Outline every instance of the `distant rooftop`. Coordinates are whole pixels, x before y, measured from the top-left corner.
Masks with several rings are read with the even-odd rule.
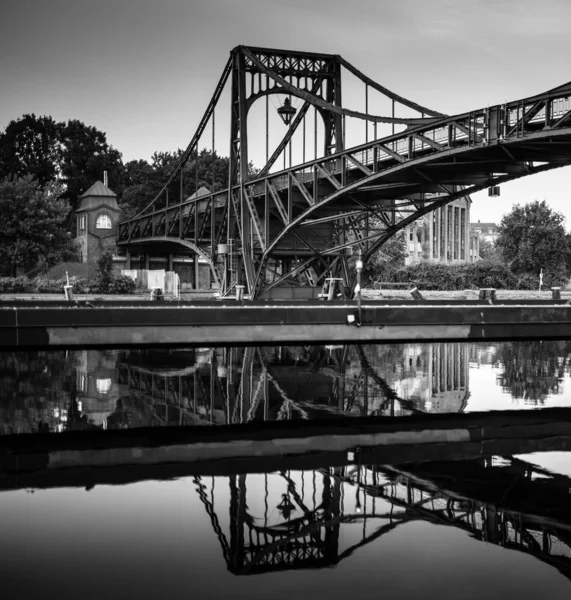
[[[210,190],[206,187],[205,186],[201,186],[197,191],[187,198],[187,200],[190,200],[210,194]]]
[[[116,194],[100,181],[97,181],[85,192],[79,197],[84,198],[90,196],[96,196],[111,197],[116,198]]]

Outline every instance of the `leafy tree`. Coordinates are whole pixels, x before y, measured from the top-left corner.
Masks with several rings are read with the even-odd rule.
[[[0,180],[0,213],[2,217],[2,235],[0,239],[0,264],[4,264],[11,275],[14,276],[18,267],[28,269],[38,264],[49,266],[57,263],[73,250],[71,236],[65,230],[64,224],[68,210],[66,201],[60,197],[62,187],[58,184],[50,183],[42,187],[31,175],[21,178]]]
[[[66,123],[56,122],[49,116],[37,117],[33,114],[28,114],[15,121],[11,121],[4,132],[0,132],[0,178],[33,175],[41,186],[57,182],[63,183],[62,196],[69,201],[68,211],[76,209],[78,196],[97,180],[102,179],[104,170],[108,172],[110,185],[116,193],[121,194],[123,179],[123,167],[120,153],[108,144],[104,133],[77,120],[70,120]]]
[[[122,209],[126,215],[133,216],[142,210],[153,201],[169,178],[179,161],[183,152],[180,148],[175,153],[167,152],[154,152],[150,163],[142,160],[131,161],[125,165],[124,178],[125,186],[121,200]],[[229,160],[225,157],[221,157],[204,148],[200,153],[195,152],[190,157],[183,170],[183,198],[185,199],[194,194],[196,190],[205,187],[211,191],[219,191],[227,188],[228,182]],[[178,202],[180,195],[180,181],[178,177],[172,184],[168,194],[172,202]],[[157,201],[156,209],[165,205],[166,198],[162,197]],[[255,169],[250,165],[252,174],[256,173]]]
[[[72,210],[77,209],[78,197],[90,187],[95,181],[103,179],[103,172],[107,171],[110,186],[119,196],[122,192],[123,166],[120,153],[106,142],[106,134],[91,126],[86,125],[82,122],[77,120],[69,120],[68,123],[59,123],[59,133],[62,146],[61,170],[65,191],[64,196],[68,201]]]
[[[22,177],[28,175],[34,176],[41,186],[50,182],[54,182],[61,173],[61,155],[62,149],[59,134],[59,125],[49,116],[37,117],[33,114],[26,114],[20,119],[10,121],[4,132],[0,132],[0,179],[8,177]]]
[[[515,205],[510,213],[504,216],[499,227],[499,236],[496,242],[497,247],[513,272],[519,275],[538,275],[543,268],[545,283],[560,282],[568,273],[567,260],[567,242],[563,215],[551,209],[545,201],[536,201],[523,206]]]
[[[369,261],[368,270],[370,270],[374,276],[387,277],[396,270],[405,265],[406,256],[408,256],[404,231],[400,231],[391,237]]]
[[[479,255],[481,259],[487,261],[491,263],[501,263],[502,259],[495,244],[485,239],[481,239],[479,247]]]

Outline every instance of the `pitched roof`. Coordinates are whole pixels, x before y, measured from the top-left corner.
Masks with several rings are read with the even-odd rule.
[[[103,196],[112,197],[116,198],[116,194],[100,181],[97,181],[85,192],[79,198],[84,198],[90,196]]]
[[[205,186],[201,186],[197,191],[187,198],[187,200],[190,200],[210,194],[210,190],[206,187]]]

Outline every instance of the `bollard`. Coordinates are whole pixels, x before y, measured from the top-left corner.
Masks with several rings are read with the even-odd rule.
[[[410,293],[415,300],[424,300],[424,298],[420,291],[415,287],[410,290]]]
[[[236,301],[243,301],[244,297],[244,285],[236,285]]]
[[[66,300],[72,302],[74,301],[73,293],[73,289],[72,285],[67,284],[69,285],[64,285],[64,292]]]
[[[553,287],[551,288],[552,294],[552,299],[555,300],[561,300],[561,288],[559,287]]]
[[[481,288],[479,291],[479,300],[496,300],[496,289],[494,288]]]

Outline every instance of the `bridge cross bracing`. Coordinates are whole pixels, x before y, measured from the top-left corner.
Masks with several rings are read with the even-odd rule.
[[[529,98],[448,116],[401,97],[366,76],[340,56],[239,46],[233,49],[210,102],[195,133],[172,174],[154,200],[141,213],[119,225],[119,244],[127,248],[184,247],[208,263],[223,295],[231,293],[235,285],[242,284],[252,297],[264,297],[284,286],[320,286],[326,276],[343,277],[346,288],[352,286],[348,258],[359,248],[366,262],[391,237],[418,218],[469,194],[529,175],[571,164],[571,82]],[[230,147],[228,189],[198,192],[185,200],[182,188],[186,166],[211,128],[214,149],[216,115],[225,87],[230,86]],[[248,114],[255,102],[265,98],[266,165],[256,174],[249,169]],[[276,94],[302,102],[296,113],[287,115],[286,131],[271,156],[269,152],[268,98]],[[343,77],[354,77],[364,90],[365,112],[348,108],[342,102]],[[363,142],[346,148],[346,132],[351,124],[361,122]],[[390,116],[372,114],[373,95],[388,102]],[[292,143],[301,140],[303,150],[297,165],[292,162]],[[314,148],[314,157],[308,160],[309,148]],[[283,169],[277,167],[283,157]]]

